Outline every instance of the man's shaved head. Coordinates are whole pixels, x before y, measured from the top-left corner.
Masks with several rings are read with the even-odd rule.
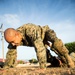
[[[16,30],[12,28],[9,28],[5,30],[4,33],[5,40],[8,42],[10,42],[10,40],[14,35],[15,37]]]
[[[10,43],[14,46],[15,44],[16,46],[20,45],[22,38],[22,37],[21,33],[16,30],[12,28],[9,28],[5,30],[4,33],[5,40],[9,43]]]

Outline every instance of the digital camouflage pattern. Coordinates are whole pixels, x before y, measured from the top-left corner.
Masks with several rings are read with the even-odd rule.
[[[58,39],[54,31],[55,30],[50,29],[48,26],[48,25],[42,27],[38,25],[38,26],[34,24],[29,23],[27,24],[26,24],[18,28],[17,31],[19,31],[23,37],[21,44],[22,45],[26,46],[35,47],[36,54],[39,61],[40,67],[41,68],[46,68],[46,64],[47,58],[46,51],[45,42],[50,41],[52,44],[52,50],[57,51],[62,57],[63,55],[67,63],[65,64],[67,64],[71,67],[74,66],[73,63],[68,54],[68,50],[66,48],[63,44],[61,40]],[[16,55],[17,55],[16,51],[16,47],[11,45],[10,43],[8,47],[9,49],[6,56],[6,62],[5,62],[9,67],[14,66],[14,65],[16,62]],[[65,60],[63,59],[62,59],[63,61]]]
[[[7,59],[6,58],[6,63],[4,63],[8,66],[13,67],[16,65],[17,55],[17,51],[14,49],[10,50],[12,49],[8,50],[6,57]]]
[[[65,65],[66,66],[70,66],[68,67],[73,66],[74,66],[74,64],[68,53],[69,53],[69,52],[62,42],[61,39],[59,39],[57,38],[54,43],[53,42],[51,49],[52,47],[52,51],[53,50],[58,54],[62,61]]]

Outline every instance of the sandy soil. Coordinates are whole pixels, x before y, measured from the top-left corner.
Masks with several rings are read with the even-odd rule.
[[[54,67],[56,68],[52,67],[45,69],[40,69],[38,63],[37,65],[29,64],[29,65],[28,67],[25,63],[24,65],[20,64],[15,68],[7,68],[9,69],[0,68],[0,75],[75,75],[75,68],[64,68]]]

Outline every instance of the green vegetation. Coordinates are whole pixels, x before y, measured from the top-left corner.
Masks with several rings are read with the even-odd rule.
[[[70,42],[72,43],[66,43],[65,45],[68,50],[69,50],[69,55],[71,52],[75,52],[75,42]]]
[[[19,64],[23,64],[26,63],[22,60],[19,60],[18,63]]]
[[[39,62],[35,59],[32,59],[28,61],[31,63],[35,63],[35,64]]]

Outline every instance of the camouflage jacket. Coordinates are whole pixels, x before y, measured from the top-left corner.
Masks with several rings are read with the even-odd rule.
[[[45,34],[46,30],[49,29],[48,25],[42,27],[38,25],[38,26],[34,24],[28,23],[29,24],[24,24],[24,25],[16,29],[16,30],[20,32],[23,37],[23,38],[20,45],[28,46],[32,47],[34,44],[33,43],[36,39],[41,38],[43,41]],[[15,49],[16,47],[17,46],[12,46],[12,44],[9,44],[8,47],[10,49]]]

